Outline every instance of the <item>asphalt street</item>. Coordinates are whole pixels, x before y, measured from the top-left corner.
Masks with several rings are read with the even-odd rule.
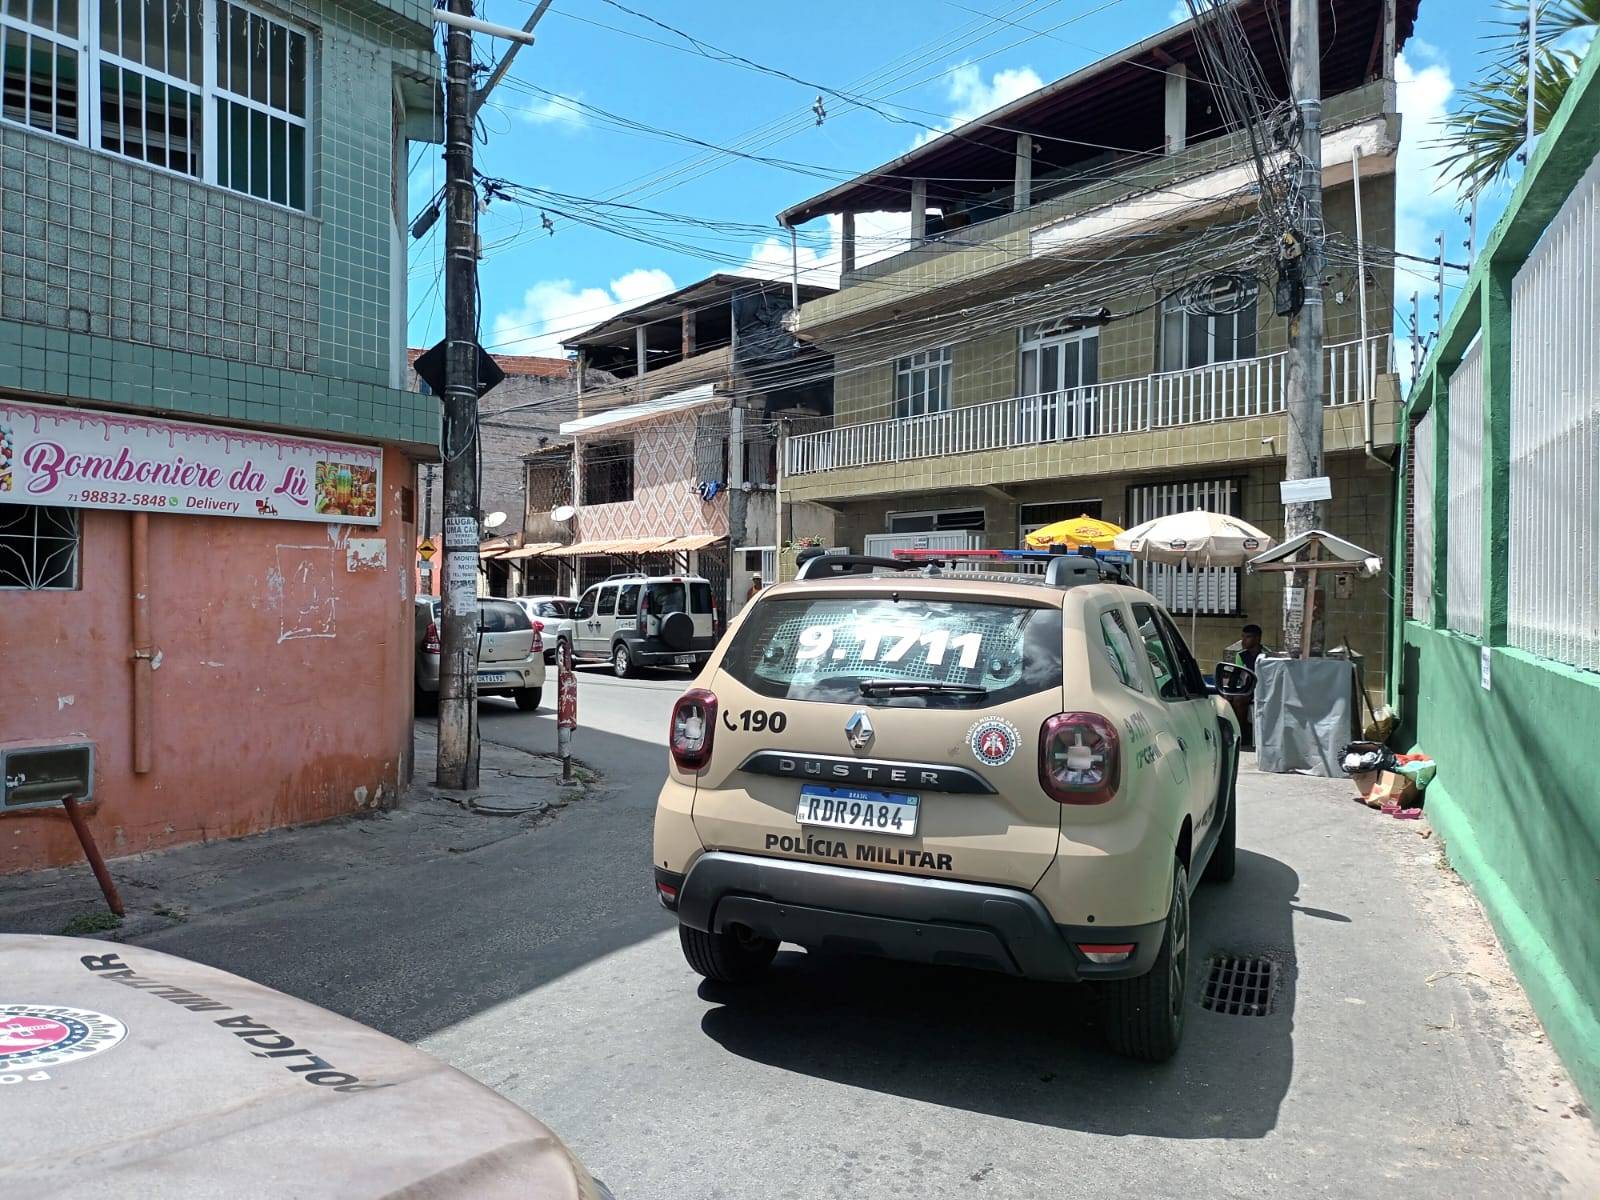
[[[649,874],[652,807],[665,769],[664,739],[670,703],[687,679],[669,672],[626,682],[583,671],[577,754],[603,774],[599,786],[549,822],[471,849],[335,879],[307,892],[173,926],[139,940],[249,975],[419,1044],[541,1116],[623,1200],[739,1198],[1169,1196],[1589,1196],[1600,1190],[1596,1132],[1541,1035],[1475,904],[1416,827],[1364,810],[1328,781],[1246,773],[1241,783],[1240,870],[1232,885],[1203,885],[1195,900],[1195,963],[1217,951],[1272,956],[1282,975],[1275,1012],[1256,1018],[1203,1012],[1192,994],[1186,1042],[1175,1061],[1157,1068],[1121,1061],[1100,1048],[1083,994],[986,975],[781,954],[769,981],[746,992],[706,985],[684,965],[670,917],[655,904]],[[495,743],[546,752],[555,744],[552,718],[490,700],[482,706],[482,736]]]

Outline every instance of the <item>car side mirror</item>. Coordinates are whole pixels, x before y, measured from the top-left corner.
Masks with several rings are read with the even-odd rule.
[[[1224,696],[1250,696],[1256,687],[1256,672],[1238,663],[1220,662],[1216,664],[1214,676],[1217,693]]]

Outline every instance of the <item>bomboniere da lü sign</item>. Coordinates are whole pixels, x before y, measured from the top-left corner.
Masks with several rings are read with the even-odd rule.
[[[0,400],[0,502],[184,514],[375,525],[381,524],[381,450],[367,446],[247,431],[202,424]]]

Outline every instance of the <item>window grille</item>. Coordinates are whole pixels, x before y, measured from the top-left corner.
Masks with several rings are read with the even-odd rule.
[[[1484,598],[1483,581],[1483,480],[1482,446],[1484,419],[1482,340],[1474,343],[1449,381],[1447,421],[1448,456],[1447,461],[1448,516],[1446,526],[1446,623],[1452,629],[1480,638],[1483,633]]]
[[[1411,585],[1409,611],[1411,618],[1426,624],[1432,621],[1432,594],[1434,585],[1436,424],[1435,412],[1431,410],[1418,421],[1413,435],[1411,466],[1412,489],[1409,503],[1412,516],[1412,535],[1410,541]]]
[[[79,585],[80,526],[78,510],[58,507],[10,504],[0,504],[0,589],[23,590],[75,590]]]
[[[1151,593],[1172,613],[1226,615],[1239,612],[1240,568],[1196,567],[1134,560],[1133,582]],[[1241,483],[1236,479],[1178,481],[1130,488],[1128,492],[1128,528],[1156,517],[1197,509],[1241,517]]]
[[[1510,455],[1507,641],[1514,647],[1581,668],[1600,671],[1600,587],[1596,577],[1600,555],[1600,311],[1600,296],[1595,283],[1595,247],[1600,238],[1600,160],[1599,156],[1568,198],[1513,282],[1511,311]]]
[[[0,0],[0,118],[291,208],[308,208],[311,41],[307,33],[232,0]]]

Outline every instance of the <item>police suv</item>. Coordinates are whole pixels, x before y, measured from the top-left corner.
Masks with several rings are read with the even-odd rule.
[[[1179,1046],[1189,962],[1190,897],[1199,879],[1227,880],[1234,874],[1238,725],[1228,705],[1206,681],[1166,610],[1108,564],[1076,556],[1052,556],[1042,575],[1005,574],[994,551],[887,559],[825,554],[803,564],[796,581],[768,588],[743,610],[671,717],[669,774],[657,804],[653,871],[659,899],[676,915],[688,964],[707,978],[732,983],[754,979],[771,963],[780,942],[1093,985],[1102,994],[1110,1043],[1130,1057],[1163,1061]]]

